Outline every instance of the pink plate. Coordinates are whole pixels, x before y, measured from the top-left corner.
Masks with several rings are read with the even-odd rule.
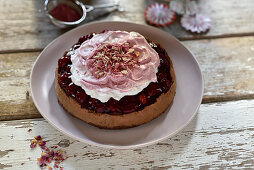
[[[174,135],[184,128],[192,119],[197,111],[201,102],[203,94],[203,81],[199,65],[191,53],[177,40],[169,34],[159,29],[149,26],[136,24],[125,22],[93,22],[95,23],[86,24],[72,30],[59,37],[49,44],[41,53],[36,60],[31,72],[31,80],[30,84],[33,100],[37,108],[42,115],[49,123],[62,132],[71,137],[80,141],[88,144],[106,148],[123,149],[130,149],[147,146],[168,138]],[[176,77],[177,86],[175,99],[170,109],[158,118],[146,124],[133,128],[121,130],[105,130],[94,127],[85,123],[80,120],[69,115],[58,103],[54,87],[55,69],[57,65],[57,61],[63,54],[67,50],[83,35],[93,32],[99,32],[106,30],[117,30],[136,31],[147,37],[155,42],[159,42],[166,50],[173,61]]]

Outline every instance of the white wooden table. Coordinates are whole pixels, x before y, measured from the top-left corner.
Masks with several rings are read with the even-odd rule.
[[[254,57],[254,1],[250,0],[239,1],[235,0],[228,1],[224,0],[200,0],[199,3],[202,11],[212,19],[212,28],[205,34],[198,35],[187,32],[180,27],[178,18],[174,24],[162,29],[177,37],[194,55],[200,64],[205,83],[205,88],[203,100],[197,115],[188,126],[175,136],[157,144],[140,149],[130,150],[112,150],[93,147],[72,139],[58,131],[43,119],[35,107],[30,95],[29,78],[32,65],[40,52],[47,44],[67,30],[60,30],[51,24],[43,12],[42,1],[36,0],[0,0],[0,107],[0,169],[40,169],[36,160],[41,154],[41,148],[29,149],[30,141],[34,136],[41,135],[47,141],[47,145],[55,145],[66,152],[69,158],[60,165],[65,169],[142,169],[165,169],[169,168],[178,169],[254,169]],[[151,1],[139,0],[133,1],[121,0],[126,12],[113,12],[107,15],[96,17],[98,13],[89,14],[89,19],[104,20],[128,21],[142,24],[146,24],[143,15],[144,9]],[[98,1],[88,1],[89,4],[106,2],[102,0]]]

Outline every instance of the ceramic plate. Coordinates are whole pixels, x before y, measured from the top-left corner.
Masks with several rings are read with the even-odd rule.
[[[149,26],[123,22],[96,22],[83,25],[64,34],[53,41],[41,52],[36,61],[31,72],[31,91],[34,102],[37,108],[42,115],[49,123],[62,132],[69,136],[85,143],[102,147],[120,149],[131,149],[145,146],[153,144],[172,136],[181,130],[191,121],[198,109],[202,99],[203,91],[203,81],[199,65],[191,53],[177,40],[169,34],[159,29]],[[172,59],[175,71],[177,84],[176,93],[172,106],[162,115],[149,123],[137,127],[121,130],[105,130],[97,128],[87,124],[65,112],[63,108],[59,104],[55,92],[54,85],[55,69],[57,65],[57,61],[63,54],[67,50],[83,35],[93,32],[99,32],[106,30],[117,30],[136,31],[147,37],[155,42],[159,42],[166,50],[168,54]]]

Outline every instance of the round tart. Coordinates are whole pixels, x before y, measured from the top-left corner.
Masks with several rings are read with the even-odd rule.
[[[136,32],[116,31],[104,31],[100,33],[91,33],[80,38],[77,43],[58,60],[58,66],[55,73],[55,89],[59,102],[67,112],[85,122],[100,128],[109,129],[120,129],[134,127],[148,122],[156,118],[163,113],[172,103],[175,95],[176,87],[176,80],[172,62],[169,57],[166,51],[157,43],[152,42]]]

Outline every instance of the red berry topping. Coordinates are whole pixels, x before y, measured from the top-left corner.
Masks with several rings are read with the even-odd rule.
[[[153,97],[158,95],[161,94],[162,90],[158,85],[154,83],[150,83],[150,84],[147,88],[147,92],[150,97]]]
[[[68,64],[72,64],[71,63],[70,57],[64,56],[58,60],[58,67],[61,68],[62,68]]]
[[[60,82],[61,87],[65,87],[71,83],[71,78],[68,76],[71,76],[67,73],[65,73],[61,74],[58,78],[59,84]]]
[[[106,103],[108,106],[110,110],[110,112],[113,112],[111,113],[116,112],[116,109],[118,101],[112,98],[111,97],[107,103]]]
[[[108,30],[104,30],[100,33],[104,33],[109,31]]]
[[[95,111],[99,113],[101,113],[108,112],[108,108],[105,104],[101,103],[99,103],[95,105]]]
[[[161,83],[163,91],[165,92],[169,90],[171,84],[169,80],[165,79],[163,79]]]
[[[143,93],[141,93],[141,95],[140,93],[138,97],[141,104],[146,105],[147,103],[147,96]]]
[[[89,35],[88,33],[87,39],[91,39],[95,34],[94,33],[90,33]]]
[[[124,106],[123,105],[121,109],[123,113],[128,113],[136,111],[136,104],[135,103],[131,103],[129,104]]]
[[[66,87],[66,91],[67,95],[75,97],[76,93],[76,88],[77,86],[75,84],[71,83]]]
[[[111,112],[113,113],[116,112],[116,110],[117,110],[115,106],[110,105],[108,106],[110,111]]]
[[[77,44],[73,46],[73,50],[74,50],[80,47],[80,46],[81,45]]]
[[[83,36],[80,38],[79,37],[78,44],[81,44],[85,41],[92,38],[94,35],[94,33],[90,33],[90,34]]]
[[[100,101],[94,98],[90,98],[89,101],[89,106],[94,109],[99,102],[100,104]]]
[[[70,72],[71,66],[69,63],[68,66],[67,64],[64,68],[64,71],[68,73],[72,73]]]
[[[166,78],[166,75],[162,73],[157,73],[157,82],[161,82],[161,80]]]
[[[85,103],[86,102],[88,98],[87,94],[83,91],[77,91],[76,96],[76,100],[81,104]]]
[[[78,44],[82,44],[83,42],[87,40],[87,36],[83,36],[79,38],[78,43]]]

